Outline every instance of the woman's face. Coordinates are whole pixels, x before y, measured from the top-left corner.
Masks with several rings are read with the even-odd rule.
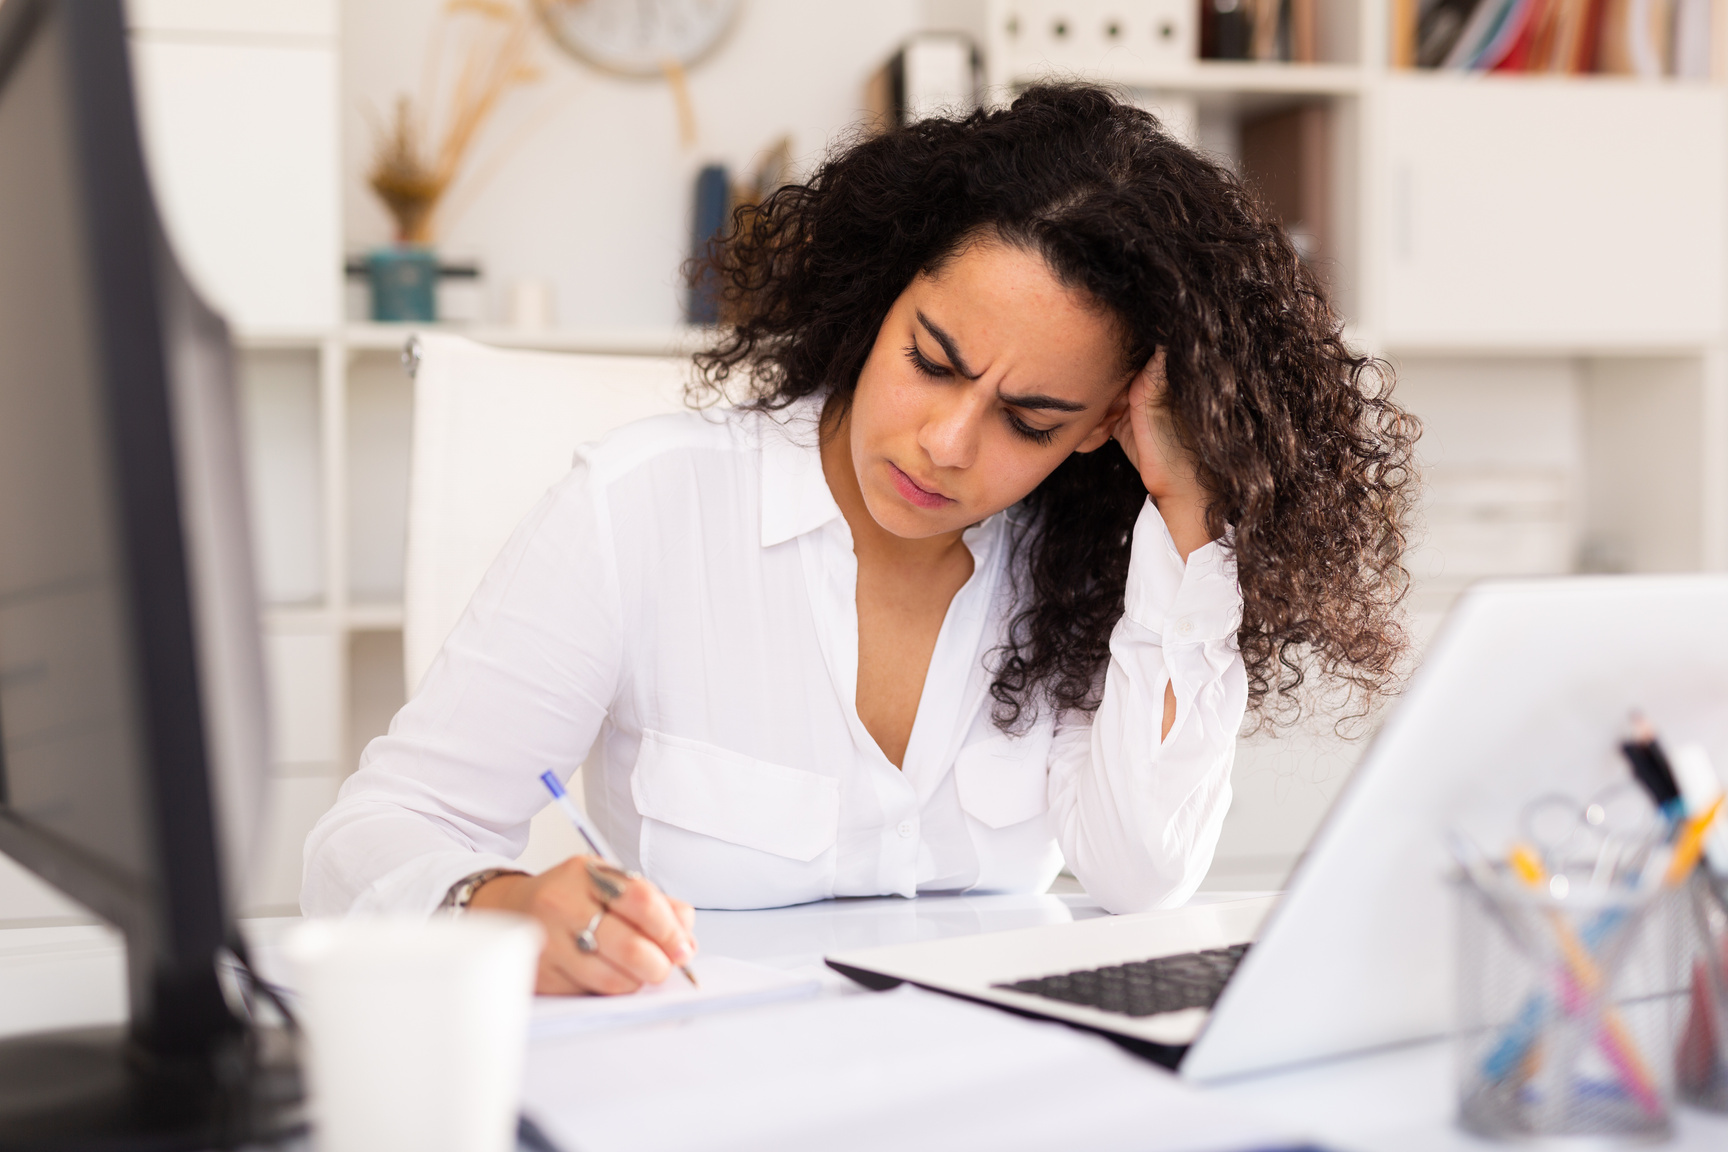
[[[849,447],[863,497],[871,515],[885,530],[904,538],[923,538],[963,529],[1023,499],[1071,453],[1102,447],[1123,410],[1131,372],[1124,364],[1116,322],[1086,296],[1059,283],[1039,256],[993,239],[971,243],[933,275],[917,276],[890,309],[861,374],[849,414]]]

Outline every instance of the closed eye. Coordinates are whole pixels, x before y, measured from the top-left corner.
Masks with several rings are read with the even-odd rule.
[[[945,378],[952,376],[952,370],[945,366],[936,363],[927,358],[918,347],[917,343],[914,341],[905,348],[905,355],[916,371],[923,375],[933,378]]]
[[[1046,429],[1036,427],[1028,423],[1010,408],[1003,408],[1003,414],[1010,428],[1016,435],[1043,447],[1051,443],[1060,426]],[[906,346],[903,353],[918,373],[929,378],[938,379],[950,378],[955,374],[951,368],[933,361],[924,355],[915,340]]]
[[[1005,417],[1012,431],[1023,438],[1042,446],[1050,444],[1060,426],[1046,429],[1034,427],[1026,422],[1016,413],[1010,409],[1003,409]]]

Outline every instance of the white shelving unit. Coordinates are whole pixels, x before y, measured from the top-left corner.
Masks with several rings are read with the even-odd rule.
[[[402,582],[413,389],[401,355],[416,326],[364,324],[313,330],[248,331],[238,339],[250,445],[250,485],[266,610],[264,624],[276,729],[274,811],[255,897],[258,908],[286,909],[297,901],[301,843],[312,822],[328,807],[368,739],[383,732],[404,698],[401,656]],[[700,336],[693,329],[519,332],[510,329],[462,329],[484,342],[552,351],[655,355],[689,351]]]

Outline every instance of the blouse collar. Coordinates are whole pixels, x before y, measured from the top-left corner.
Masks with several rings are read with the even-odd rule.
[[[759,420],[761,457],[761,546],[772,547],[811,532],[842,515],[823,474],[817,431],[824,397],[818,395],[802,398],[780,411],[761,414]]]

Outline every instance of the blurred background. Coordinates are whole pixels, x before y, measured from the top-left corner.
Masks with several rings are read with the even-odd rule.
[[[239,344],[276,735],[267,859],[245,912],[297,913],[302,838],[403,699],[402,586],[413,390],[400,358],[407,330],[433,323],[495,344],[664,356],[697,346],[715,303],[682,283],[679,264],[709,239],[728,208],[809,172],[827,149],[888,123],[1010,99],[1015,88],[1051,73],[1113,82],[1263,195],[1332,291],[1355,342],[1395,366],[1400,399],[1423,419],[1424,506],[1410,597],[1412,629],[1424,644],[1458,591],[1481,576],[1728,569],[1728,27],[1709,0],[236,0],[134,0],[129,9],[148,158],[170,232],[188,271],[233,324]],[[1234,802],[1208,888],[1275,888],[1293,865],[1363,750],[1320,722],[1242,743]],[[0,856],[0,925],[72,923],[89,917]]]

